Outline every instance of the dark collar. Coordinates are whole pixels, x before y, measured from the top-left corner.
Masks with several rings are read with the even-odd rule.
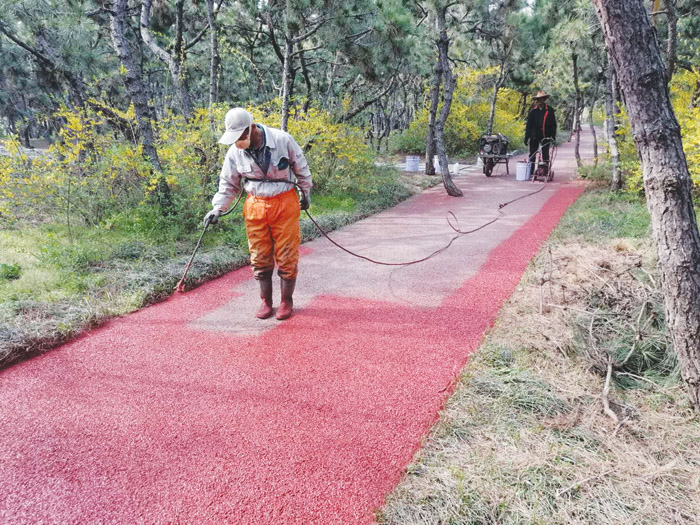
[[[254,151],[258,151],[265,148],[267,142],[266,138],[266,134],[265,130],[263,126],[259,124],[255,124],[260,130],[262,134],[262,138],[261,145],[257,148],[252,148],[252,146],[245,150],[251,153]]]

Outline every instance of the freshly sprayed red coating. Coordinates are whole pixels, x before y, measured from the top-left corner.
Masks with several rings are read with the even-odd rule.
[[[112,322],[48,354],[0,373],[0,522],[223,523],[369,523],[386,494],[394,487],[451,390],[456,375],[492,323],[503,300],[510,296],[528,262],[583,187],[565,184],[545,203],[538,213],[492,250],[478,272],[459,286],[434,309],[338,295],[319,295],[288,320],[261,334],[248,336],[194,329],[190,321],[231,301],[234,287],[250,279],[250,269],[239,270],[190,292]]]

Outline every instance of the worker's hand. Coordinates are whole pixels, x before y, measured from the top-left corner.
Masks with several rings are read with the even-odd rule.
[[[302,193],[300,199],[300,204],[301,210],[308,210],[308,209],[310,205],[310,197],[307,193]]]
[[[218,219],[221,214],[222,213],[220,209],[213,209],[207,213],[204,218],[204,224],[205,228],[208,224],[216,224],[218,221]]]

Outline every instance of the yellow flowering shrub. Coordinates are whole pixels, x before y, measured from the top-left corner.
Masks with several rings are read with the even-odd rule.
[[[36,218],[40,214],[56,217],[80,216],[88,224],[97,224],[110,212],[117,208],[132,205],[144,198],[143,181],[148,180],[151,173],[150,165],[143,157],[140,146],[125,141],[106,128],[101,118],[90,110],[76,111],[63,108],[53,115],[63,121],[57,140],[45,153],[28,161],[15,138],[5,142],[10,155],[0,160],[0,171],[4,180],[0,185],[4,188],[10,188],[0,195],[0,207],[8,220],[16,219],[25,215],[28,208]]]
[[[449,115],[446,122],[444,139],[448,155],[468,155],[476,152],[478,139],[486,131],[489,117],[493,85],[493,77],[497,72],[497,68],[489,68],[482,70],[463,68],[457,71],[457,82]],[[494,119],[493,132],[503,134],[510,139],[511,149],[515,149],[524,135],[524,123],[518,117],[519,94],[513,90],[502,87],[498,95]],[[419,112],[409,128],[394,139],[394,149],[401,152],[419,154],[424,153],[428,124],[429,112],[427,106]]]
[[[683,146],[693,186],[693,191],[696,196],[700,195],[700,105],[700,101],[693,102],[694,93],[700,79],[700,73],[682,70],[675,74],[671,86],[671,96],[675,114],[681,128]],[[621,167],[626,178],[625,183],[626,189],[631,192],[643,192],[643,178],[641,166],[636,152],[628,118],[623,110],[621,124],[617,132],[620,148]]]
[[[155,200],[150,197],[166,183],[169,202],[167,212],[195,225],[217,189],[217,179],[227,148],[217,142],[223,130],[225,114],[229,108],[226,104],[218,104],[211,110],[198,109],[190,121],[175,115],[166,115],[156,123],[157,139],[156,147],[164,173],[156,172],[143,154],[141,145],[129,141],[93,109],[75,111],[63,107],[54,117],[63,121],[58,139],[45,154],[29,160],[15,137],[5,143],[10,156],[0,156],[0,218],[12,221],[27,215],[23,210],[31,210],[33,217],[43,216],[64,221],[71,217],[81,217],[86,224],[97,224],[108,218],[118,216],[119,223],[146,219],[128,210],[139,209],[148,216]],[[315,192],[338,193],[346,192],[373,193],[388,179],[374,164],[374,153],[363,141],[363,129],[346,123],[335,122],[327,112],[312,107],[308,112],[292,114],[289,123],[289,131],[305,151],[314,179]],[[280,127],[279,100],[267,105],[250,109],[256,121],[275,127]],[[121,124],[130,123],[137,129],[133,109],[123,112],[113,108],[106,108],[121,119]]]
[[[693,100],[700,81],[700,73],[683,70],[675,74],[671,87],[671,93],[673,98],[674,110],[681,128],[684,151],[696,195],[700,195],[700,100]]]
[[[298,112],[290,116],[288,123],[288,131],[294,138],[305,153],[314,180],[314,192],[336,193],[341,192],[375,193],[380,184],[386,181],[380,174],[374,165],[375,156],[372,150],[364,141],[364,134],[362,128],[346,123],[335,122],[328,112],[312,107],[306,113]],[[262,107],[248,107],[256,121],[272,127],[280,128],[281,123],[279,100]]]
[[[42,171],[42,161],[32,160],[25,154],[17,137],[12,137],[2,142],[9,155],[0,155],[0,219],[5,221],[12,220],[25,215],[30,210],[43,207],[42,191],[37,191],[37,187],[44,186],[45,182],[41,175]]]

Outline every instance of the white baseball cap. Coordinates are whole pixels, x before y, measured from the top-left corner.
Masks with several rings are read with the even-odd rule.
[[[219,143],[228,145],[233,144],[238,140],[245,130],[253,124],[253,118],[252,114],[242,108],[238,107],[228,111],[225,117],[225,132],[218,141]]]

